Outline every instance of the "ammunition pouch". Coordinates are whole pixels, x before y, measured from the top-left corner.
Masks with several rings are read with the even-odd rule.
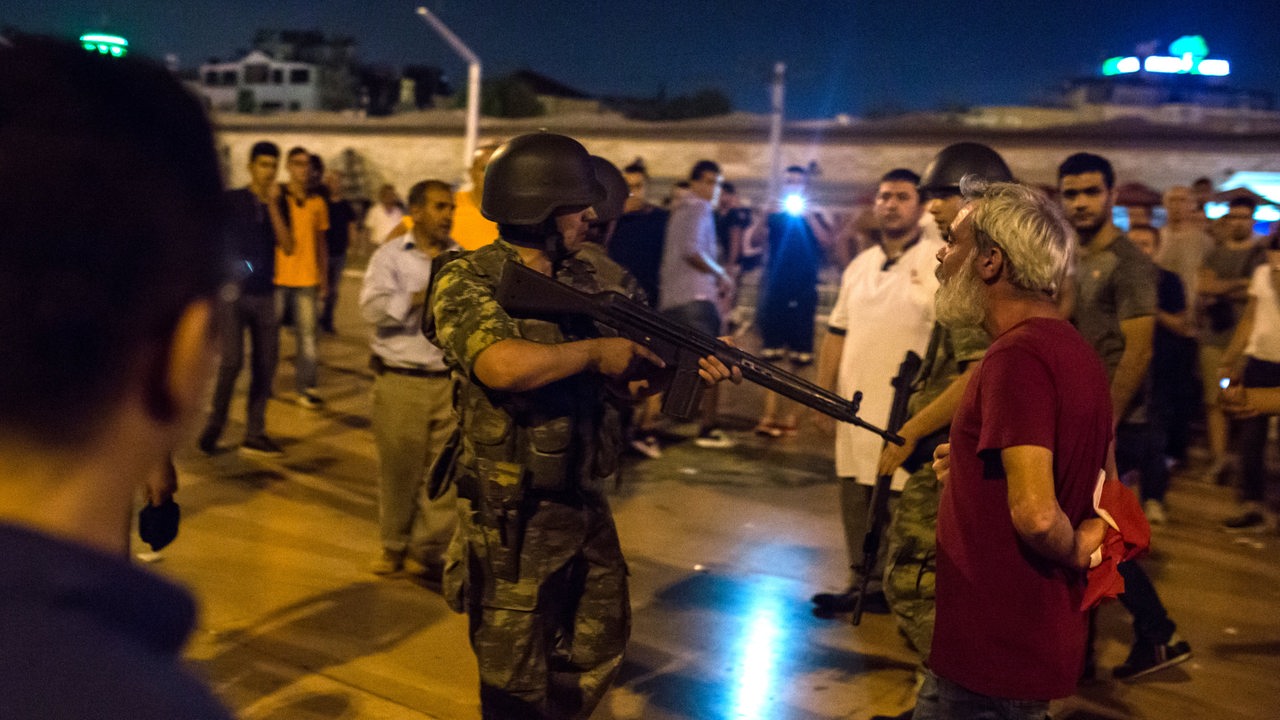
[[[498,543],[486,543],[487,560],[493,576],[508,582],[516,582],[519,577],[519,560],[523,542],[524,524],[527,519],[524,474],[523,467],[514,463],[481,460],[477,460],[473,488],[478,496],[472,500],[478,524],[497,531]],[[463,483],[459,483],[459,493],[464,492]]]

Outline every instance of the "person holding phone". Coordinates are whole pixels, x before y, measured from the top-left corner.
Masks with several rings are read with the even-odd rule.
[[[1228,532],[1258,532],[1277,528],[1276,517],[1264,504],[1267,476],[1264,454],[1269,417],[1280,410],[1267,404],[1268,394],[1261,394],[1261,404],[1250,409],[1247,398],[1259,389],[1280,388],[1280,291],[1280,235],[1272,234],[1267,246],[1267,261],[1253,270],[1248,287],[1248,300],[1240,322],[1218,368],[1223,408],[1238,417],[1237,432],[1240,456],[1240,509],[1237,514],[1224,520],[1221,527]]]

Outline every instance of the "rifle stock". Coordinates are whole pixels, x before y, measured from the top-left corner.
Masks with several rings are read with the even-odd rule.
[[[863,541],[863,554],[861,564],[857,567],[858,577],[851,622],[855,626],[860,624],[867,587],[877,562],[884,529],[888,521],[888,503],[892,478],[892,473],[877,476],[868,511],[868,528]],[[894,395],[887,430],[895,435],[907,419],[911,385],[919,371],[922,361],[917,354],[909,350],[891,383],[894,389]]]
[[[751,354],[715,338],[674,323],[648,307],[615,292],[585,293],[518,263],[507,262],[495,298],[509,315],[553,319],[569,315],[585,316],[614,330],[621,336],[646,346],[675,370],[675,376],[664,397],[663,412],[680,420],[694,418],[703,386],[697,372],[699,358],[714,355],[728,367],[738,366],[745,379],[838,420],[869,430],[898,445],[905,442],[899,435],[873,426],[857,416],[861,393],[855,393],[853,400],[846,400],[820,386],[778,368]]]

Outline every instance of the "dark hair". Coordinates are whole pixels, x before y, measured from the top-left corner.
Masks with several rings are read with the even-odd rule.
[[[1092,172],[1099,172],[1103,177],[1105,188],[1109,190],[1114,187],[1115,177],[1111,163],[1105,158],[1095,154],[1081,152],[1072,155],[1065,159],[1058,168],[1058,177],[1059,183],[1065,176],[1079,175]]]
[[[731,195],[736,194],[736,186],[732,183],[727,181],[722,183],[721,188],[722,194],[727,194]]]
[[[1258,203],[1252,197],[1244,196],[1238,196],[1230,199],[1228,203],[1228,208],[1243,207],[1247,207],[1251,212],[1256,211]]]
[[[310,156],[311,154],[304,147],[300,146],[295,146],[289,150],[287,154],[287,158],[290,159],[300,154],[304,154]]]
[[[225,253],[221,219],[222,183],[211,128],[201,104],[165,69],[135,57],[107,57],[64,42],[27,36],[0,51],[0,246],[0,431],[51,446],[77,446],[97,434],[105,410],[120,401],[132,372],[157,373],[175,324],[192,301],[216,296],[231,265]],[[159,417],[172,413],[164,397],[147,397],[148,410]]]
[[[439,180],[430,179],[418,182],[410,188],[407,199],[407,203],[410,208],[422,206],[426,201],[426,197],[429,191],[433,189],[441,191],[452,196],[453,190],[449,184]]]
[[[709,172],[717,175],[721,175],[721,168],[716,162],[704,159],[695,163],[690,173],[689,180],[696,181],[704,174]]]
[[[888,171],[879,180],[880,183],[891,182],[907,182],[914,186],[918,186],[920,181],[919,175],[911,170],[903,168],[899,168]]]
[[[261,156],[266,156],[276,158],[280,157],[280,147],[271,141],[259,141],[252,146],[250,153],[250,162]]]
[[[807,176],[808,172],[803,166],[797,165],[792,165],[785,168],[785,173],[798,173]]]
[[[305,188],[307,193],[317,195],[328,201],[330,197],[330,190],[324,182],[324,176],[326,167],[322,158],[318,154],[308,153],[308,174]]]
[[[623,169],[623,173],[631,173],[640,174],[647,179],[649,178],[648,170],[642,157],[636,157],[634,161],[625,167]]]
[[[1152,233],[1155,239],[1155,243],[1157,248],[1162,244],[1162,238],[1160,230],[1152,225],[1143,223],[1144,224],[1139,224],[1131,225],[1129,229],[1129,233],[1136,231],[1148,231]]]

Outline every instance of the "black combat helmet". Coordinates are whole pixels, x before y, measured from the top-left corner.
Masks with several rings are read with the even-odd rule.
[[[622,173],[609,161],[593,154],[590,158],[595,174],[595,178],[602,186],[605,192],[603,199],[593,205],[596,216],[595,222],[603,224],[617,219],[622,215],[625,202],[630,192]]]
[[[589,153],[579,142],[562,135],[542,132],[518,136],[500,146],[494,153],[486,169],[481,205],[481,214],[495,223],[513,225],[538,225],[548,218],[557,208],[578,206],[585,208],[599,202],[605,195],[604,188],[596,180]]]
[[[941,196],[959,194],[960,180],[966,175],[972,174],[990,182],[1008,182],[1013,180],[1012,174],[1001,156],[987,145],[971,142],[961,142],[947,146],[936,155],[926,168],[919,183],[919,189],[923,195]]]

